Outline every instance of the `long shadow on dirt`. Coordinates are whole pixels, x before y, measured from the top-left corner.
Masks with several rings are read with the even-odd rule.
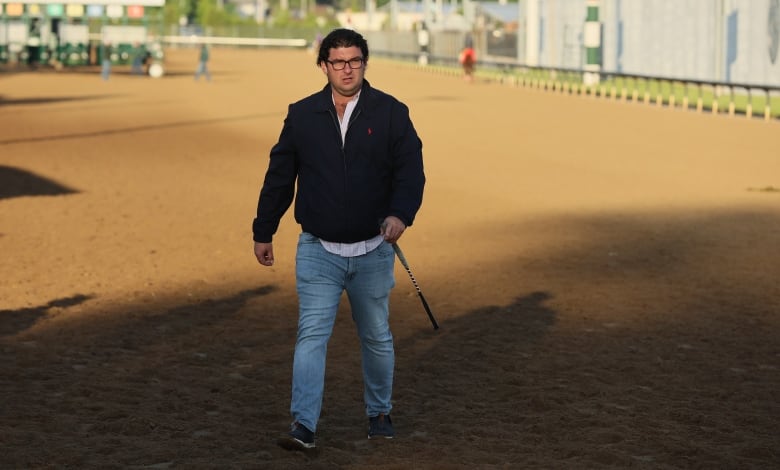
[[[8,335],[12,335],[25,330],[31,327],[49,311],[53,308],[65,309],[82,303],[93,297],[90,295],[79,294],[65,298],[53,300],[43,305],[32,307],[13,310],[0,310],[0,337]]]
[[[5,139],[0,141],[0,146],[22,143],[40,142],[70,140],[76,140],[101,137],[108,135],[152,131],[158,131],[162,129],[185,127],[245,120],[250,120],[270,116],[276,116],[278,113],[255,113],[224,118],[199,119],[135,126],[87,132],[77,132],[65,134],[55,134],[51,135]]]
[[[555,240],[555,250],[521,251],[523,233],[510,225],[492,228],[494,237],[506,237],[507,246],[485,271],[489,276],[470,278],[471,291],[463,294],[451,278],[425,279],[434,312],[441,294],[454,298],[485,291],[488,297],[495,285],[521,285],[513,301],[441,315],[439,332],[432,331],[423,314],[397,326],[395,405],[396,440],[378,445],[365,439],[359,349],[347,308],[342,308],[330,346],[323,413],[318,438],[322,450],[316,459],[278,449],[274,441],[289,423],[290,379],[297,310],[290,286],[241,290],[201,302],[188,302],[186,292],[173,292],[161,303],[134,302],[37,327],[0,341],[0,453],[9,467],[120,467],[339,468],[773,468],[779,462],[774,443],[779,413],[776,395],[780,380],[776,363],[780,348],[776,327],[777,288],[769,274],[778,261],[767,258],[779,235],[773,213],[723,213],[701,215],[615,216],[541,222],[527,229]],[[421,309],[415,296],[398,303],[400,309]],[[736,261],[748,257],[758,264],[737,269]]]
[[[77,193],[77,191],[52,180],[18,168],[0,165],[0,199],[29,196],[54,196]]]

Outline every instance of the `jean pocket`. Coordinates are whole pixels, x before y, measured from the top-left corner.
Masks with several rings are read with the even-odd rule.
[[[378,274],[373,284],[373,293],[375,298],[381,298],[386,297],[395,284],[394,268],[393,270],[395,253],[391,244],[384,242],[377,247],[375,252],[377,256],[378,264]]]
[[[394,250],[391,244],[385,241],[384,241],[376,248],[378,256],[380,259],[384,260],[388,258],[394,258],[395,254]]]
[[[298,245],[304,245],[309,244],[320,243],[320,240],[315,236],[307,232],[302,232],[299,236]]]

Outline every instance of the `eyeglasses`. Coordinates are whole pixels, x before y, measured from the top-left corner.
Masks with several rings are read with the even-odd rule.
[[[354,58],[347,61],[343,60],[326,60],[326,62],[330,64],[333,69],[338,71],[344,69],[348,63],[351,70],[361,68],[364,63],[364,59],[361,57],[357,57],[359,58]]]

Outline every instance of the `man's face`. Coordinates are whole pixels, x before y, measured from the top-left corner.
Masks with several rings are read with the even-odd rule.
[[[344,97],[352,97],[359,91],[362,85],[366,64],[363,60],[362,51],[356,46],[342,48],[330,48],[328,61],[320,63],[322,70],[326,75],[331,86],[335,93]],[[340,70],[336,70],[342,67],[344,67]]]

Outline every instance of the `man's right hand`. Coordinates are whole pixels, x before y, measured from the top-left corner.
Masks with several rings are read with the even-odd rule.
[[[254,252],[257,259],[260,264],[266,266],[272,266],[274,262],[273,248],[272,243],[265,243],[255,242],[254,247]]]

